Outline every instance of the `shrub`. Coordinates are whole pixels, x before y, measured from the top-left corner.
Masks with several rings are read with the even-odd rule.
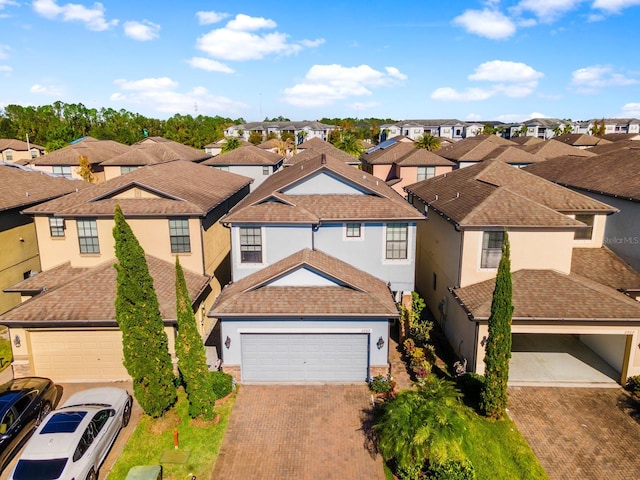
[[[482,391],[484,387],[484,376],[473,372],[468,372],[456,378],[457,386],[463,394],[467,404],[475,408],[478,407]]]
[[[390,378],[382,375],[378,375],[369,380],[369,386],[370,390],[374,393],[388,393],[392,391],[396,383]]]
[[[229,374],[222,371],[214,371],[209,373],[211,374],[213,385],[213,391],[215,395],[216,399],[222,398],[231,393],[233,386],[233,376]]]
[[[625,387],[626,390],[636,395],[640,396],[640,375],[635,375],[637,376],[629,377],[627,380]]]
[[[430,463],[427,469],[427,478],[435,480],[475,480],[476,478],[475,471],[472,464],[468,459],[460,460],[455,460],[447,459],[440,463]]]

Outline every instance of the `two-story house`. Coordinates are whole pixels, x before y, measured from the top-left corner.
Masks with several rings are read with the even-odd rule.
[[[621,292],[625,286],[608,284],[613,271],[626,269],[624,262],[616,256],[582,255],[578,252],[574,263],[574,251],[586,249],[597,251],[602,248],[607,215],[618,211],[614,207],[495,160],[486,162],[405,187],[411,202],[425,213],[427,221],[419,224],[416,259],[416,288],[426,300],[458,356],[468,361],[468,370],[484,373],[484,358],[492,296],[504,233],[508,232],[510,241],[514,308],[512,324],[513,342],[510,381],[555,382],[624,382],[627,376],[640,373],[640,353],[636,347],[640,340],[640,303]],[[632,288],[640,279],[631,273],[625,276]]]
[[[44,147],[15,139],[0,139],[0,161],[10,163],[26,164],[31,162],[35,158],[44,154]]]
[[[266,121],[264,122],[252,122],[245,124],[237,125],[233,125],[227,128],[224,133],[226,137],[239,137],[248,140],[251,133],[260,133],[265,141],[271,133],[280,139],[282,133],[294,135],[295,143],[301,143],[306,139],[319,138],[326,141],[329,137],[331,131],[338,129],[338,126],[325,124],[315,121]]]
[[[327,156],[340,160],[346,164],[359,169],[361,165],[360,159],[349,154],[344,151],[339,149],[329,142],[320,139],[316,137],[306,141],[297,147],[297,153],[285,160],[284,166],[287,167],[297,164],[323,153]]]
[[[388,372],[389,321],[399,317],[393,301],[402,301],[414,288],[414,258],[416,225],[423,217],[385,182],[326,154],[316,155],[274,174],[236,206],[222,221],[231,230],[233,283],[225,288],[208,315],[218,319],[223,347],[223,368],[243,381],[307,382],[312,381],[363,381],[371,375]]]
[[[114,306],[116,286],[115,255],[113,234],[115,206],[119,206],[145,252],[158,297],[172,354],[176,323],[175,300],[175,261],[178,256],[186,275],[200,331],[213,364],[217,361],[218,346],[208,337],[213,326],[204,315],[221,289],[230,279],[230,232],[217,221],[248,193],[251,179],[183,160],[177,160],[147,166],[54,200],[28,208],[23,212],[34,217],[43,272],[7,289],[29,299],[0,317],[0,323],[8,325],[13,339],[14,369],[18,375],[39,375],[62,381],[122,380],[128,377],[122,365],[121,334],[116,323]]]

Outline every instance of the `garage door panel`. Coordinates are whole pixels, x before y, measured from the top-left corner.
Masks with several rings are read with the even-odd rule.
[[[359,381],[365,381],[368,370],[368,334],[241,334],[241,340],[243,381],[260,382]]]

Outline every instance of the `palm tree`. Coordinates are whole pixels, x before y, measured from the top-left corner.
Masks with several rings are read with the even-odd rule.
[[[231,151],[242,146],[242,144],[241,140],[237,137],[228,137],[225,142],[221,150],[221,154],[223,154]]]
[[[344,133],[341,137],[336,143],[335,146],[339,149],[355,157],[355,158],[359,158],[364,152],[364,148],[356,136],[350,133]]]
[[[288,156],[289,152],[293,150],[294,146],[292,139],[288,137],[289,138],[283,139],[281,138],[276,140],[276,146],[278,153],[284,157]]]
[[[425,149],[429,151],[433,151],[439,149],[441,145],[440,139],[439,138],[428,133],[424,133],[423,135],[414,142],[415,148],[421,148]]]
[[[451,381],[439,378],[432,374],[418,384],[416,390],[403,390],[395,398],[382,404],[382,414],[379,421],[374,428],[378,434],[380,452],[385,460],[393,460],[404,478],[416,478],[427,462],[434,463],[441,463],[446,459],[462,459],[463,455],[460,445],[461,438],[465,428],[465,413],[463,404],[460,400],[461,394]]]

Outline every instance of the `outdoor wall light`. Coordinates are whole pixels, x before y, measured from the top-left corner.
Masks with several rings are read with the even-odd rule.
[[[18,348],[21,347],[21,339],[19,335],[15,335],[14,339],[13,340],[14,346]]]
[[[225,341],[224,343],[227,349],[229,349],[230,348],[231,340],[229,336],[227,336]]]
[[[378,349],[382,349],[385,343],[383,338],[380,336],[376,344]]]

